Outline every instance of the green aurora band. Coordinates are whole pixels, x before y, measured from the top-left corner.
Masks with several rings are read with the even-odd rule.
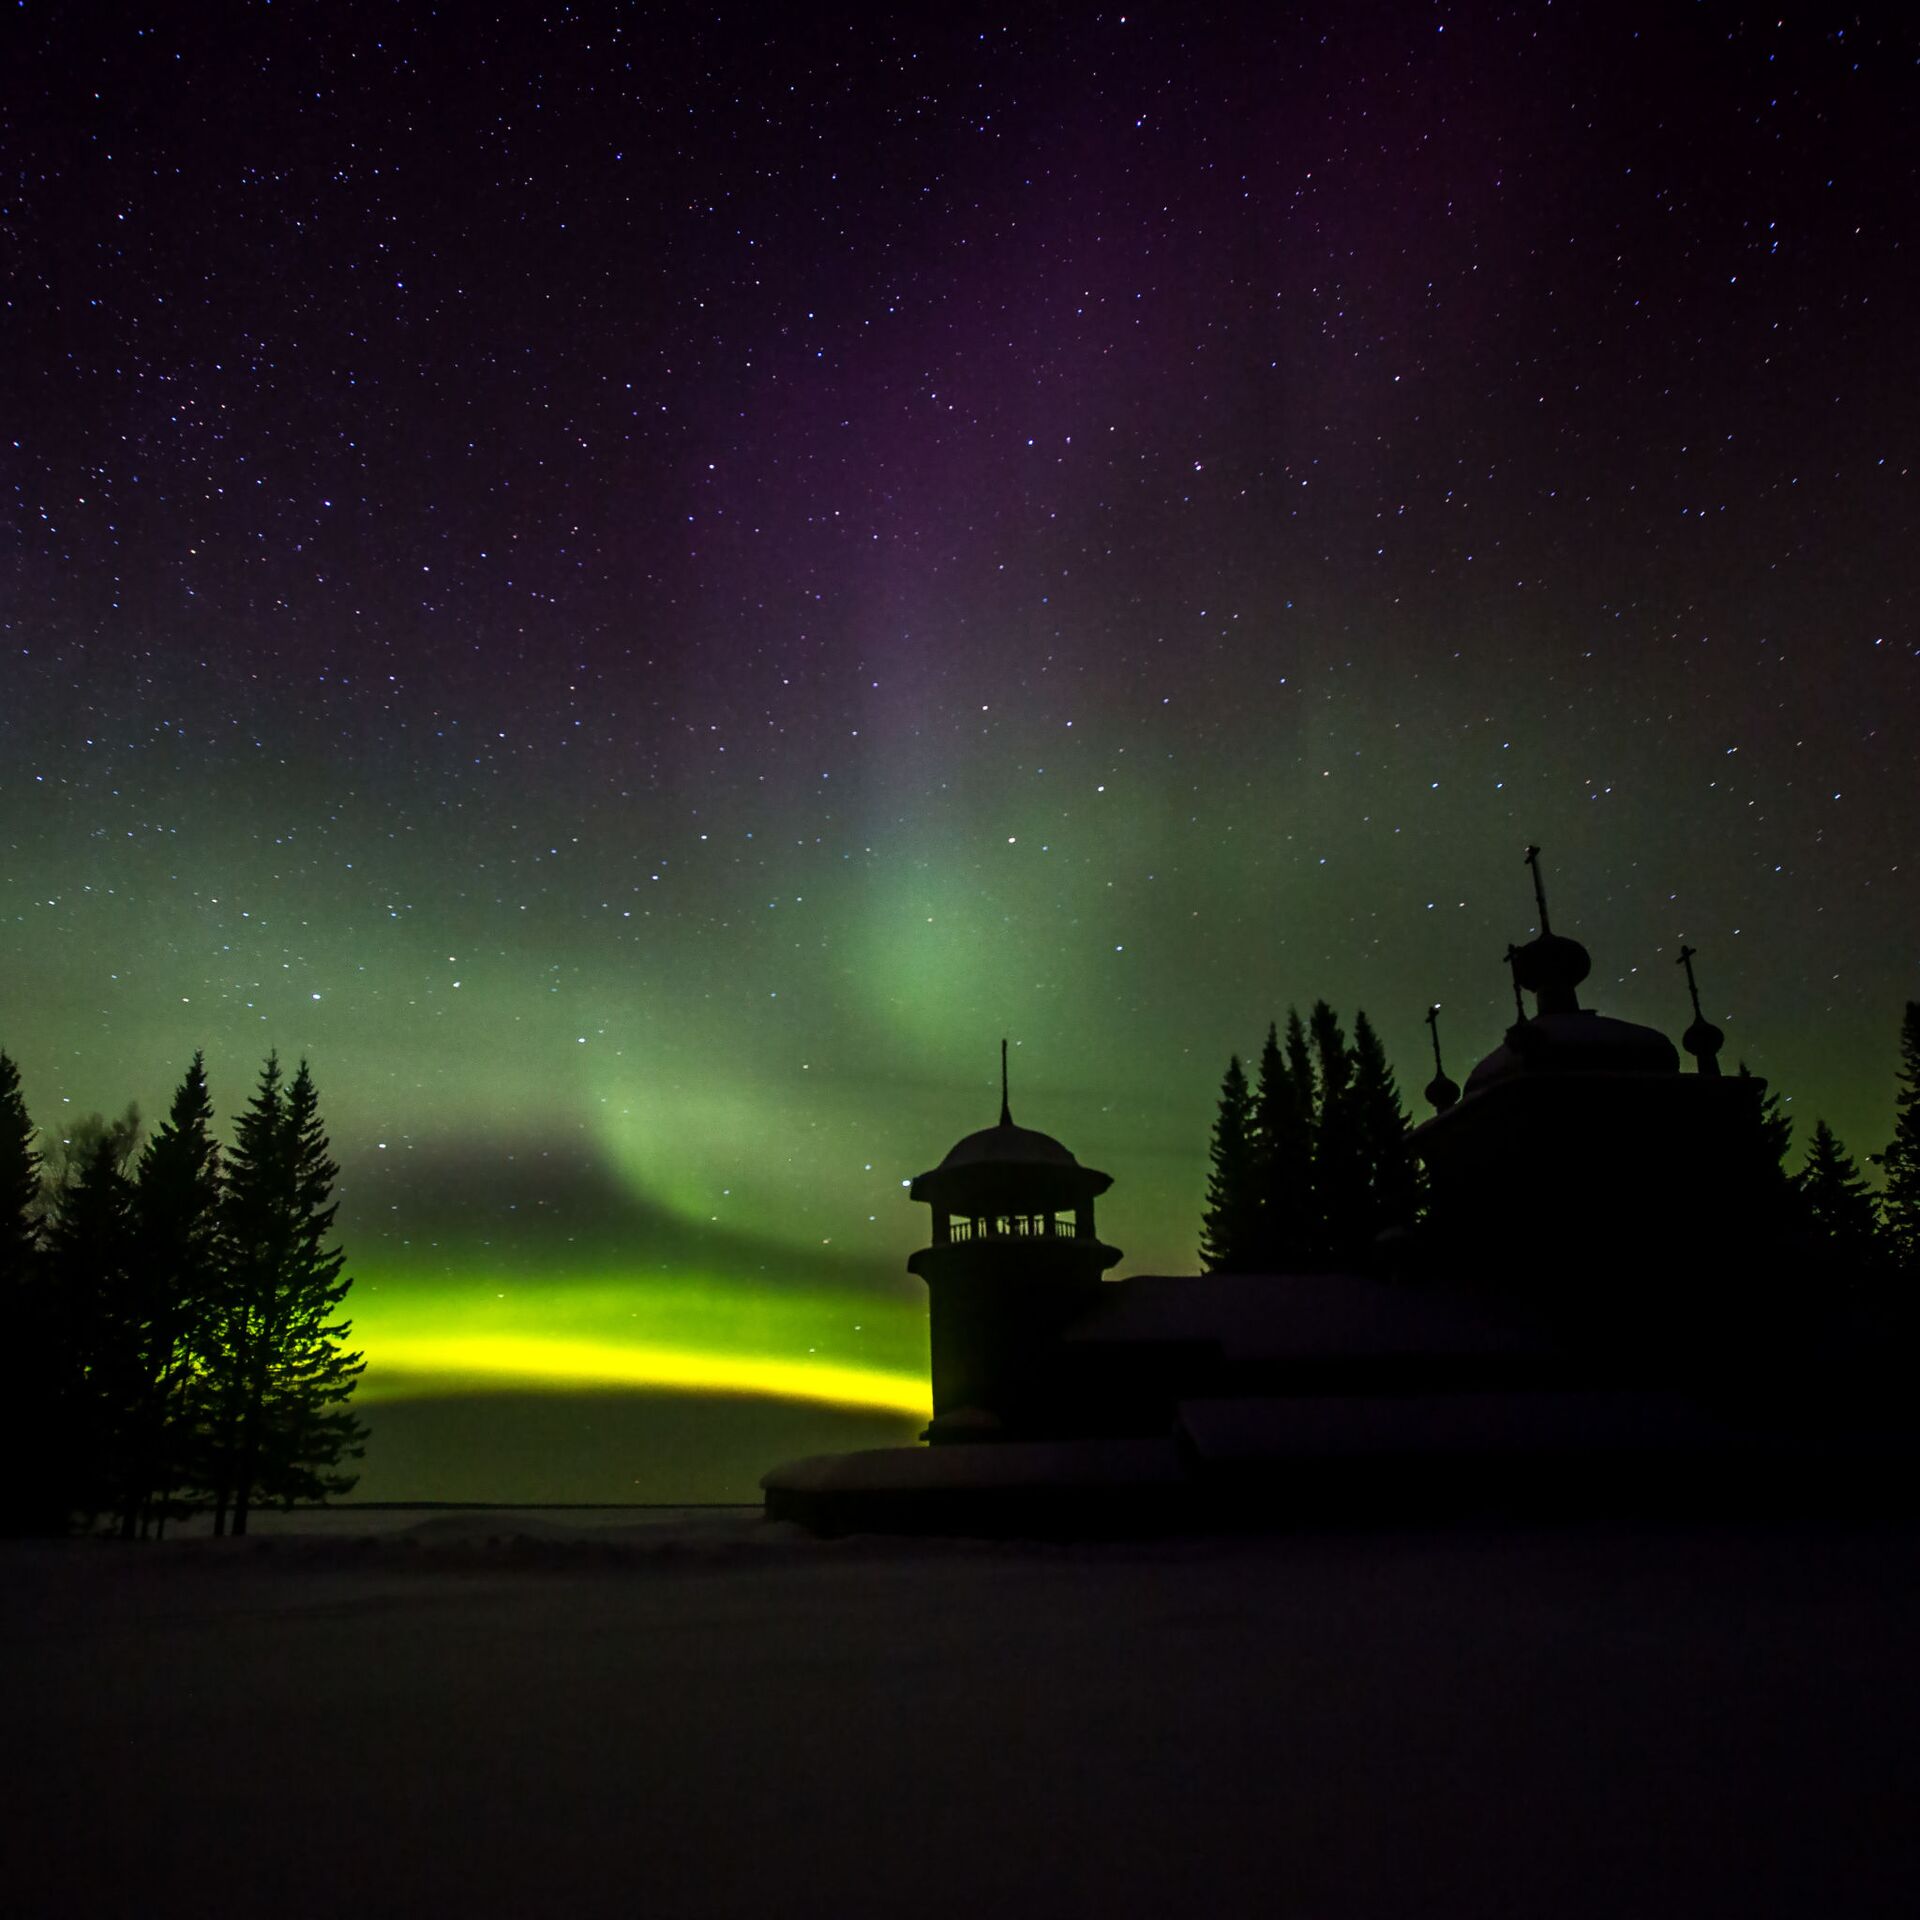
[[[1549,753],[1505,756],[1476,799],[1455,801],[1464,839],[1420,823],[1427,771],[1382,758],[1345,804],[1334,780],[1254,768],[1198,819],[1193,793],[1114,750],[1052,808],[1004,799],[1061,765],[1031,727],[1008,729],[997,780],[955,778],[911,820],[843,825],[821,814],[801,846],[778,802],[667,823],[679,858],[631,853],[632,825],[601,848],[621,887],[586,853],[548,856],[560,833],[489,825],[509,869],[531,843],[542,857],[493,893],[375,822],[364,798],[339,799],[342,842],[303,846],[293,797],[257,808],[250,830],[183,803],[165,833],[105,835],[51,783],[27,788],[31,861],[10,959],[35,1021],[7,1036],[41,1127],[134,1098],[155,1116],[192,1049],[205,1046],[219,1112],[238,1112],[267,1046],[312,1058],[341,1172],[339,1229],[357,1283],[350,1301],[373,1434],[366,1487],[386,1497],[431,1496],[450,1485],[450,1463],[403,1437],[397,1409],[434,1399],[637,1393],[691,1403],[754,1400],[790,1409],[787,1425],[741,1440],[721,1480],[742,1498],[768,1461],[845,1435],[827,1417],[868,1410],[905,1437],[926,1407],[925,1299],[903,1262],[927,1231],[903,1184],[996,1110],[997,1038],[1012,1035],[1014,1112],[1116,1177],[1101,1219],[1129,1271],[1191,1270],[1217,1076],[1230,1049],[1251,1053],[1270,1018],[1320,995],[1374,1014],[1417,1115],[1427,1001],[1444,1000],[1449,1065],[1457,1076],[1496,1041],[1511,1011],[1500,953],[1532,920],[1517,822],[1555,813]],[[1710,816],[1657,842],[1635,889],[1587,908],[1585,876],[1617,858],[1611,832],[1577,814],[1560,822],[1555,916],[1595,951],[1588,1003],[1677,1032],[1684,1013],[1673,942],[1719,932],[1704,979],[1730,1049],[1868,1144],[1890,1123],[1894,991],[1866,985],[1816,1029],[1800,1017],[1805,923],[1790,914],[1746,924],[1740,882],[1704,857]],[[586,1438],[537,1484],[555,1498],[594,1480]],[[478,1458],[461,1464],[462,1489],[488,1485]],[[1108,796],[1126,807],[1124,832],[1105,826]],[[1437,900],[1430,867],[1455,876]]]
[[[135,1098],[151,1121],[201,1048],[220,1114],[241,1110],[266,1052],[311,1060],[333,1146],[371,1427],[362,1497],[748,1497],[772,1460],[915,1432],[925,1393],[926,1294],[904,1267],[928,1226],[902,1185],[997,1113],[997,1042],[1013,1041],[1013,1113],[1114,1177],[1099,1218],[1127,1273],[1192,1271],[1220,1072],[1294,1005],[1368,1011],[1418,1119],[1431,1002],[1458,1081],[1513,1017],[1503,952],[1534,927],[1522,847],[1544,846],[1554,923],[1593,953],[1583,1004],[1677,1034],[1691,1016],[1674,953],[1687,940],[1726,1049],[1865,1161],[1891,1138],[1899,1015],[1916,977],[1915,570],[1911,36],[1792,15],[1728,35],[1712,9],[1490,8],[1468,33],[1392,9],[1026,10],[977,33],[930,9],[875,26],[770,9],[765,32],[721,32],[694,10],[370,8],[24,8],[20,159],[8,178],[21,262],[7,428],[14,535],[0,596],[0,1035],[47,1135]]]

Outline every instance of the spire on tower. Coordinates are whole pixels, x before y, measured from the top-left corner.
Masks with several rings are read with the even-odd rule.
[[[1010,1127],[1013,1123],[1011,1118],[1008,1093],[1008,1041],[1003,1037],[1001,1044],[1001,1071],[1002,1097],[999,1124],[1004,1127]]]
[[[1705,1018],[1701,1007],[1693,966],[1696,950],[1683,941],[1677,960],[1684,968],[1695,1019],[1682,1036],[1682,1046],[1696,1061],[1699,1073],[1717,1077],[1721,1072],[1717,1057],[1724,1043],[1724,1033]]]
[[[1516,1024],[1524,1023],[1527,1017],[1520,979],[1519,961],[1520,949],[1510,942],[1504,957],[1510,969],[1511,981],[1516,1010]]]
[[[1550,934],[1551,930],[1540,862],[1541,848],[1536,844],[1529,844],[1524,855],[1524,863],[1530,867],[1539,917],[1540,931],[1542,935]]]
[[[1440,1007],[1436,1002],[1429,1009],[1425,1019],[1430,1028],[1436,1073],[1434,1078],[1425,1089],[1425,1097],[1437,1112],[1445,1112],[1460,1100],[1460,1088],[1444,1074],[1438,1037],[1438,1018]]]

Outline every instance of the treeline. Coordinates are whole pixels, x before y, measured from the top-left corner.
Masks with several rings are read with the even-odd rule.
[[[110,1519],[124,1538],[162,1531],[168,1518],[202,1506],[213,1509],[216,1532],[245,1533],[254,1506],[314,1500],[350,1489],[356,1477],[339,1467],[362,1453],[365,1433],[347,1406],[364,1364],[347,1346],[345,1256],[331,1241],[336,1173],[306,1062],[288,1083],[271,1054],[227,1149],[216,1139],[203,1057],[196,1053],[163,1124],[144,1145],[135,1108],[117,1122],[85,1121],[50,1155],[40,1153],[13,1061],[0,1052],[0,1293],[18,1353],[14,1411],[24,1438],[11,1463],[4,1521],[10,1531],[57,1532]]]
[[[1364,1265],[1380,1232],[1414,1225],[1422,1209],[1422,1179],[1391,1069],[1366,1014],[1357,1013],[1350,1045],[1333,1010],[1322,1000],[1305,1023],[1289,1009],[1285,1038],[1271,1025],[1251,1084],[1236,1054],[1224,1075],[1213,1134],[1200,1252],[1209,1271],[1283,1272]],[[1760,1103],[1761,1153],[1771,1188],[1752,1226],[1789,1258],[1816,1257],[1863,1284],[1920,1282],[1920,1002],[1908,1002],[1902,1024],[1894,1138],[1876,1161],[1885,1176],[1878,1194],[1824,1119],[1817,1119],[1799,1171],[1788,1172],[1793,1125],[1776,1090]]]
[[[1304,1024],[1294,1008],[1288,1011],[1284,1043],[1271,1023],[1251,1085],[1236,1054],[1226,1067],[1212,1139],[1201,1252],[1206,1269],[1218,1272],[1284,1272],[1363,1265],[1381,1231],[1412,1226],[1420,1207],[1421,1182],[1396,1084],[1377,1034],[1363,1011],[1356,1014],[1350,1043],[1333,1008],[1320,1000]]]
[[[1792,1144],[1792,1123],[1775,1091],[1762,1102],[1761,1119],[1769,1165],[1778,1170],[1774,1194],[1781,1224],[1792,1239],[1833,1257],[1842,1270],[1868,1283],[1920,1280],[1920,1002],[1907,1002],[1902,1023],[1894,1137],[1883,1153],[1872,1157],[1883,1168],[1883,1185],[1877,1195],[1856,1161],[1823,1119],[1817,1119],[1799,1171],[1788,1175],[1784,1166]]]

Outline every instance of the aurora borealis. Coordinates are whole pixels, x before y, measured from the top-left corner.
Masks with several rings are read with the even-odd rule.
[[[846,1432],[910,1433],[926,1338],[904,1182],[994,1112],[998,1038],[1012,1036],[1014,1112],[1116,1177],[1101,1220],[1134,1271],[1190,1268],[1219,1068],[1293,1001],[1369,1010],[1416,1107],[1432,1000],[1458,1078],[1510,1016],[1502,951],[1533,924],[1522,845],[1544,844],[1555,922],[1594,950],[1588,1003],[1678,1032],[1683,938],[1729,1048],[1864,1157],[1890,1134],[1897,1019],[1916,976],[1915,145],[1913,28],[1709,5],[1172,9],[892,21],[588,7],[496,14],[348,6],[17,10],[7,142],[9,559],[0,609],[0,1033],[42,1127],[135,1098],[155,1116],[196,1046],[230,1115],[269,1047],[311,1058],[336,1154],[373,1439],[363,1492],[480,1497],[491,1468],[551,1497],[678,1497],[685,1482],[529,1410],[540,1396],[633,1393],[745,1498],[760,1467]],[[455,1459],[393,1436],[455,1394],[477,1407]]]

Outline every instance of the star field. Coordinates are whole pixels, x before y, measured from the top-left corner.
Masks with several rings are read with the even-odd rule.
[[[154,1115],[197,1045],[231,1114],[268,1046],[311,1056],[337,1152],[370,1396],[562,1376],[554,1340],[682,1356],[600,1379],[801,1395],[845,1405],[892,1409],[925,1362],[903,1181],[992,1114],[996,1040],[1015,1038],[1014,1110],[1117,1178],[1105,1220],[1135,1270],[1191,1268],[1218,1071],[1292,1001],[1368,1009],[1415,1105],[1433,1000],[1458,1077],[1511,1015],[1502,954],[1533,922],[1521,847],[1544,845],[1556,923],[1594,951],[1588,1003],[1677,1032],[1689,1015],[1674,953],[1695,943],[1706,1010],[1741,1057],[1864,1156],[1890,1135],[1898,1011],[1916,981],[1916,224],[1920,37],[1844,10],[1766,18],[1720,5],[1149,9],[887,23],[589,8],[441,12],[345,6],[16,10],[6,180],[9,561],[0,608],[0,1031],[42,1125],[136,1097]],[[447,1485],[421,1454],[386,1492]]]

